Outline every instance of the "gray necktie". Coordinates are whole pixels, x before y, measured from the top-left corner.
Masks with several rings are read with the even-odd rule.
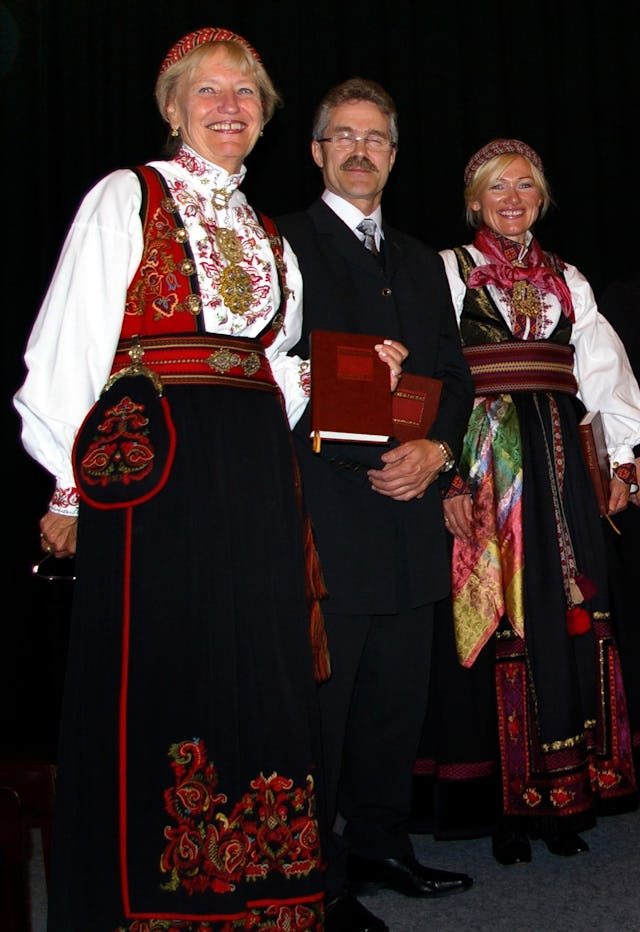
[[[364,242],[365,248],[372,252],[374,255],[378,255],[379,251],[376,245],[375,232],[376,234],[377,224],[372,218],[365,218],[358,224],[356,229],[362,233],[364,237]]]

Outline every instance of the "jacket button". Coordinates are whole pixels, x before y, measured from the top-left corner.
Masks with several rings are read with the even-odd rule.
[[[385,297],[387,297],[391,295],[392,291],[392,289],[388,287],[386,287],[381,290],[381,295]]]

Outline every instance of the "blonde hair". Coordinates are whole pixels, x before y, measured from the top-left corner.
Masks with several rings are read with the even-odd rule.
[[[233,40],[218,40],[196,46],[159,74],[155,88],[155,99],[162,118],[168,123],[166,107],[175,91],[177,83],[182,76],[192,74],[201,59],[211,52],[212,48],[220,48],[224,50],[230,62],[244,73],[254,78],[258,86],[265,124],[271,119],[276,109],[282,105],[283,101],[262,63],[254,57],[250,49]],[[176,152],[180,145],[180,140],[178,136],[169,140],[166,147]]]
[[[479,200],[479,196],[493,184],[513,161],[519,157],[525,158],[529,165],[532,177],[542,199],[542,203],[539,211],[539,218],[543,218],[553,201],[550,187],[543,172],[533,164],[528,157],[517,152],[495,155],[481,164],[464,190],[465,216],[468,226],[475,230],[482,224],[481,211],[472,209],[471,204]]]

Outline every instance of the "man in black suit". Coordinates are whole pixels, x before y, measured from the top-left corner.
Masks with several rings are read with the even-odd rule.
[[[301,467],[306,504],[312,518],[329,595],[323,605],[332,661],[332,676],[319,690],[322,722],[327,803],[332,827],[326,883],[326,929],[330,932],[378,932],[388,927],[352,894],[383,887],[416,897],[431,897],[468,889],[473,881],[466,875],[427,868],[416,861],[407,827],[411,798],[411,776],[427,702],[434,603],[450,591],[450,563],[441,503],[472,407],[473,384],[463,357],[446,277],[439,256],[424,243],[388,226],[381,218],[380,198],[396,156],[398,135],[396,106],[386,91],[373,81],[354,78],[328,92],[315,114],[311,152],[326,185],[323,195],[305,211],[281,217],[277,224],[296,252],[304,278],[303,338],[291,352],[308,357],[310,330],[321,329],[388,335],[390,356],[398,352],[404,370],[443,379],[443,392],[436,419],[427,438],[383,446],[323,441],[319,454],[312,451],[308,407],[294,431]],[[368,243],[356,227],[368,217],[377,223]]]

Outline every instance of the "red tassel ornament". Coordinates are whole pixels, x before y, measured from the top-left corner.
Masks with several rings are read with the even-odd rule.
[[[583,608],[574,605],[567,609],[566,616],[567,631],[570,636],[576,636],[586,633],[591,628],[591,618],[589,612]]]

